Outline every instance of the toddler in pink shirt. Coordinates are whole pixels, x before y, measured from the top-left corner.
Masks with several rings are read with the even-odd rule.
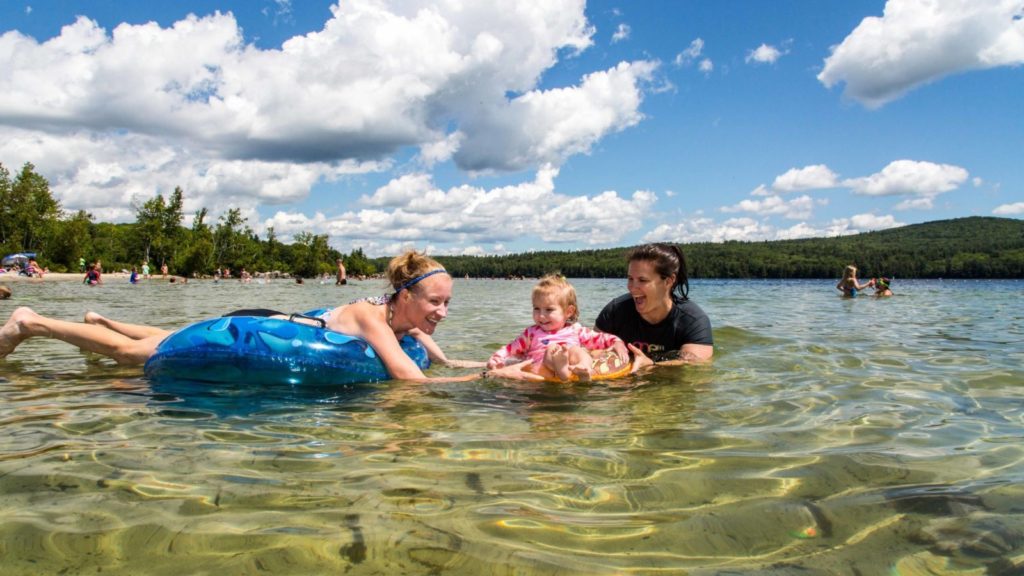
[[[510,358],[529,358],[533,363],[534,372],[541,366],[546,367],[560,379],[567,382],[573,373],[582,380],[590,379],[593,361],[590,351],[611,349],[622,358],[628,358],[625,344],[616,336],[586,328],[578,323],[578,310],[575,288],[561,275],[549,274],[541,279],[534,288],[532,297],[534,325],[527,328],[514,340],[494,353],[487,362],[487,369],[504,367]]]

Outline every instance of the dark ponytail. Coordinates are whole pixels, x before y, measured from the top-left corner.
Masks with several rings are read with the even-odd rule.
[[[628,260],[630,262],[641,260],[651,262],[656,273],[664,279],[675,274],[675,282],[671,289],[671,295],[674,301],[681,302],[688,300],[688,294],[689,290],[687,268],[685,257],[680,247],[676,245],[663,243],[654,243],[638,246],[629,253]]]

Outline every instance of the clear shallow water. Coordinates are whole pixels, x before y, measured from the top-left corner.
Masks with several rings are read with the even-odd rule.
[[[696,281],[691,294],[713,319],[717,356],[711,366],[664,370],[622,381],[570,387],[497,381],[435,385],[394,382],[355,390],[307,393],[188,390],[151,387],[136,368],[123,368],[59,342],[30,340],[0,364],[0,568],[4,574],[236,574],[267,573],[436,574],[1012,574],[1024,561],[1024,282],[899,281],[895,298],[842,300],[825,281]],[[124,320],[171,328],[242,306],[302,310],[383,291],[379,281],[348,285],[211,283],[84,286],[72,283],[16,284],[14,300],[0,301],[4,318],[16,305],[30,305],[45,314],[78,320],[88,308]],[[458,280],[451,316],[435,335],[451,357],[482,359],[530,322],[530,282]],[[577,284],[586,324],[612,296],[624,292],[624,281],[579,280]]]

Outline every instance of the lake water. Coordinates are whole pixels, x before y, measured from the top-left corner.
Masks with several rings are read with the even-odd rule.
[[[832,281],[697,281],[690,294],[712,317],[717,356],[709,366],[663,369],[621,381],[571,386],[495,381],[427,385],[397,381],[330,393],[171,390],[149,385],[138,368],[124,368],[60,342],[34,338],[0,364],[0,571],[4,574],[627,574],[1020,574],[1024,563],[1024,289],[1022,281],[896,281],[893,299],[840,299]],[[133,286],[118,282],[92,288],[73,283],[14,284],[15,298],[0,302],[3,318],[18,304],[70,320],[91,309],[118,319],[172,328],[243,306],[303,310],[384,291],[380,280],[342,286],[279,282],[268,285],[206,282]],[[457,280],[450,316],[434,335],[451,357],[482,360],[530,323],[530,281]],[[625,280],[578,280],[583,323],[590,324],[605,301],[625,291]]]

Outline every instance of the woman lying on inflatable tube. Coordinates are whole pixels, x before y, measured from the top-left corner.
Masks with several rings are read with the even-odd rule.
[[[386,274],[394,293],[386,296],[359,301],[322,312],[319,318],[323,325],[319,331],[337,333],[336,340],[346,338],[364,341],[372,352],[388,377],[396,379],[441,382],[468,381],[479,377],[479,373],[455,377],[427,378],[422,371],[429,363],[416,348],[421,347],[430,360],[455,367],[483,367],[483,362],[449,360],[431,337],[438,324],[447,316],[452,290],[452,279],[438,262],[420,253],[409,251],[390,260]],[[86,350],[108,356],[120,363],[140,365],[160,357],[161,343],[174,341],[173,335],[162,329],[116,322],[91,313],[86,315],[84,323],[62,321],[41,316],[28,308],[18,308],[0,330],[0,358],[7,356],[25,339],[41,336],[55,338]],[[296,338],[288,338],[290,331],[277,331],[281,326],[256,322],[258,336],[271,344],[268,348],[285,347]],[[218,325],[216,320],[206,322],[224,334],[211,336],[206,342],[215,342],[221,335],[238,343],[238,334],[228,328],[233,324],[238,328],[239,320],[228,320]],[[288,322],[285,317],[270,317]],[[332,342],[341,346],[346,342]]]

